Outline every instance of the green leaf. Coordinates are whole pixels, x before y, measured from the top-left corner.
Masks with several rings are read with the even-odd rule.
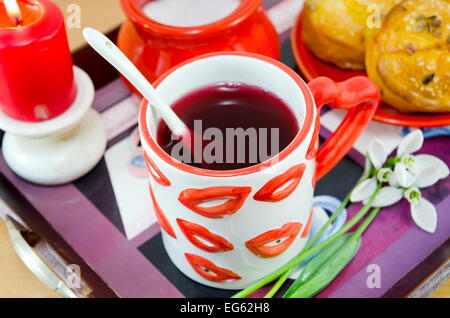
[[[344,235],[343,237],[338,238],[332,243],[327,247],[318,252],[317,255],[312,258],[310,262],[308,262],[297,279],[291,287],[293,290],[300,286],[309,280],[313,275],[317,273],[326,262],[333,256],[336,251],[346,243],[346,239]]]
[[[314,296],[331,283],[334,279],[346,266],[354,257],[359,249],[361,244],[361,237],[356,238],[352,237],[354,233],[348,233],[339,238],[334,242],[320,251],[318,255],[313,258],[305,267],[301,274],[291,286],[282,298],[308,298]]]
[[[299,288],[303,285],[315,275],[324,265],[334,255],[336,251],[346,243],[346,237],[345,235],[339,238],[338,238],[332,243],[328,247],[324,248],[310,261],[307,264],[303,269],[299,276],[296,280],[291,286],[288,290],[283,297],[288,298]]]

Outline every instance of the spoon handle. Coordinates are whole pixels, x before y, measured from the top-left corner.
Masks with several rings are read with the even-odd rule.
[[[154,88],[142,74],[114,43],[97,30],[90,28],[84,28],[83,33],[86,40],[92,48],[113,66],[143,95],[156,110],[176,136],[184,136],[187,131],[187,127],[174,112],[170,106],[161,98],[159,96]]]

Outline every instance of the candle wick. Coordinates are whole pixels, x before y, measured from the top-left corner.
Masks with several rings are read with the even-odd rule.
[[[21,26],[23,21],[18,17],[15,17],[16,23],[17,26]]]

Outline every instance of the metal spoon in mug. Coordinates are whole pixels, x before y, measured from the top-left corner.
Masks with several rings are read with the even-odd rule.
[[[91,28],[84,28],[83,33],[84,37],[91,47],[114,67],[148,100],[150,104],[158,113],[165,122],[174,135],[178,137],[192,154],[197,157],[192,148],[190,140],[191,137],[196,138],[194,134],[176,114],[173,110],[158,94],[154,88],[142,74],[126,56],[122,52],[116,45],[100,32]]]

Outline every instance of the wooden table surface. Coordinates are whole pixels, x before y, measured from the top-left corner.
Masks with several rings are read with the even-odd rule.
[[[433,293],[432,298],[450,298],[450,280],[448,280],[448,281]]]
[[[16,254],[9,240],[5,223],[0,220],[0,297],[23,297],[52,298],[59,297],[58,294],[50,290],[34,276],[22,262]],[[81,32],[83,27],[94,27],[105,33],[115,28],[123,19],[123,14],[119,5],[119,0],[104,0],[100,1],[86,0],[60,0],[55,1],[61,8],[68,18],[74,11],[69,12],[69,5],[79,5],[81,22],[81,28],[71,28],[67,30],[71,49],[75,50],[85,44]],[[443,297],[450,298],[450,281],[449,281],[435,292],[432,297]]]

